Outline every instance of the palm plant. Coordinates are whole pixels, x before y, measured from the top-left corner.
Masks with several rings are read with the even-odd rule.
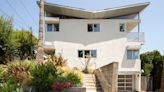
[[[38,63],[42,63],[44,59],[43,57],[44,51],[42,50],[44,50],[42,46],[43,42],[43,24],[44,10],[44,0],[40,0],[40,9],[39,22],[39,35],[38,40],[39,38],[38,44],[38,48],[37,53],[36,60]]]

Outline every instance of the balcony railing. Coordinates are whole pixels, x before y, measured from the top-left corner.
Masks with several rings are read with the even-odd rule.
[[[144,32],[129,32],[127,36],[128,41],[131,42],[144,42],[145,39]]]

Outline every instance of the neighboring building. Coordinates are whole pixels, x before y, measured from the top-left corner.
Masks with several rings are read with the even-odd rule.
[[[54,4],[49,3],[45,3],[45,25],[44,46],[48,48],[56,48],[56,55],[61,55],[68,60],[67,64],[71,67],[75,67],[82,68],[86,59],[86,55],[91,55],[90,63],[92,67],[96,69],[103,66],[111,63],[112,62],[118,62],[119,66],[118,71],[119,76],[118,77],[118,91],[126,91],[124,92],[133,91],[140,91],[141,75],[141,62],[139,56],[139,54],[141,47],[144,43],[144,33],[140,31],[140,21],[139,14],[143,9],[149,5],[149,3],[144,3],[115,8],[111,8],[98,11],[89,11],[84,9],[65,6]]]

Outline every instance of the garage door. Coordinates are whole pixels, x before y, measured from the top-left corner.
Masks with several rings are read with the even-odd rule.
[[[119,75],[118,78],[118,92],[133,92],[133,79],[132,75]]]

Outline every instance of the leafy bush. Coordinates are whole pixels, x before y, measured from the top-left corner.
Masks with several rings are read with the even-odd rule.
[[[73,82],[71,83],[75,86],[81,83],[81,79],[80,78],[77,74],[73,72],[69,72],[66,76],[67,80]]]
[[[66,64],[67,60],[66,60],[61,56],[51,56],[53,55],[49,56],[49,57],[48,61],[51,62],[56,66],[60,66],[61,67],[66,66]]]
[[[55,90],[60,90],[61,91],[67,88],[73,87],[72,86],[72,82],[56,82],[52,85],[52,89]]]
[[[57,76],[57,70],[55,65],[49,62],[46,62],[48,63],[37,65],[36,65],[34,69],[31,70],[31,75],[33,76],[31,85],[38,91],[36,92],[43,92],[51,89],[51,86],[55,80],[55,79]]]
[[[14,92],[15,91],[16,92],[17,89],[21,87],[20,86],[14,79],[10,77],[10,79],[9,79],[0,85],[0,88],[1,92]]]
[[[0,89],[2,92],[13,92],[17,90],[26,85],[30,84],[30,78],[31,80],[30,72],[29,72],[33,65],[35,65],[30,61],[26,60],[24,61],[17,61],[10,63],[5,66],[3,66],[3,69],[1,66],[0,71],[2,72],[0,72],[2,80],[1,86]]]
[[[3,81],[3,77],[6,71],[7,67],[6,65],[0,65],[0,83],[4,82]]]
[[[14,80],[15,81],[21,85],[21,86],[30,84],[31,79],[30,68],[31,70],[34,64],[30,61],[26,60],[27,61],[16,61],[8,64],[8,67],[7,72],[5,78],[8,78],[6,80],[10,77],[12,77]]]
[[[54,90],[64,91],[64,90],[73,86],[77,86],[81,84],[81,78],[78,73],[68,69],[69,68],[58,68],[58,72],[59,74],[52,85],[51,88]]]
[[[59,77],[59,79],[61,79],[66,82],[68,81],[72,82],[73,86],[77,86],[77,85],[81,84],[82,76],[81,72],[77,70],[73,70],[65,67],[61,67],[61,68],[57,70],[60,71],[62,77]],[[57,79],[56,81],[58,81]],[[63,77],[64,77],[64,78],[63,79]]]

